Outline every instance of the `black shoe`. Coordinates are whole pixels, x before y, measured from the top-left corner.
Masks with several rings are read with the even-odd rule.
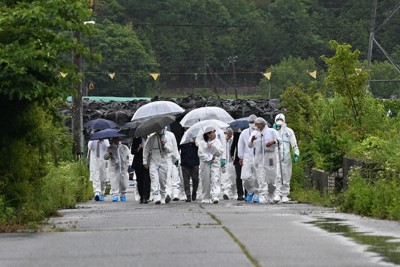
[[[219,200],[215,200],[214,199],[213,204],[218,204],[219,202]]]
[[[171,198],[168,194],[167,197],[165,199],[165,203],[169,203],[171,200]]]
[[[154,203],[157,205],[161,204],[161,201],[159,200]]]
[[[242,196],[238,196],[237,200],[239,201],[243,201],[246,199]]]
[[[144,199],[143,202],[143,204],[148,204],[148,200],[146,199]]]
[[[179,201],[179,198],[176,197],[172,200],[175,201]]]
[[[94,201],[100,201],[100,196],[99,195],[95,195],[94,199],[96,200]]]
[[[229,200],[229,196],[226,194],[224,194],[223,197],[224,200]]]
[[[188,198],[184,201],[187,202],[191,202],[191,200],[192,199]]]
[[[140,199],[140,204],[144,203],[143,202],[143,199],[141,197]]]
[[[195,201],[197,197],[196,193],[194,191],[192,194],[192,201]]]

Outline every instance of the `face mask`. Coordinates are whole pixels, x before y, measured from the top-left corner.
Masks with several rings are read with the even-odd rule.
[[[250,123],[249,126],[251,130],[255,130],[256,128],[254,123]]]
[[[283,123],[283,121],[282,120],[278,120],[277,122],[276,120],[276,127],[278,130],[282,127]]]

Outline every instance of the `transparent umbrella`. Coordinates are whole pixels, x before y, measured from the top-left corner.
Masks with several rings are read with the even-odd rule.
[[[191,139],[196,138],[200,135],[202,135],[207,127],[211,126],[217,129],[230,127],[228,126],[230,125],[226,123],[218,120],[202,120],[204,121],[197,122],[186,131],[183,136],[180,143],[181,144],[189,143]]]
[[[134,114],[131,120],[132,121],[138,120],[142,120],[153,117],[153,116],[164,115],[177,115],[182,113],[186,111],[185,110],[175,103],[170,101],[156,101],[144,105],[139,108]]]
[[[200,121],[213,119],[221,121],[226,123],[230,123],[234,121],[233,117],[227,112],[223,109],[218,107],[202,107],[193,110],[186,114],[182,119],[180,123],[183,127],[189,127]]]

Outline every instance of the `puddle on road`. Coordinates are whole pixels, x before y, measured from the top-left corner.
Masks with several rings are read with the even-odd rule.
[[[399,239],[394,237],[388,236],[382,236],[372,235],[368,233],[364,232],[359,232],[355,231],[355,228],[349,225],[345,224],[345,220],[338,219],[334,218],[321,218],[310,222],[306,222],[306,224],[314,225],[326,231],[331,233],[335,233],[351,239],[358,244],[367,246],[367,251],[375,253],[382,257],[384,261],[389,263],[400,264],[400,244]]]

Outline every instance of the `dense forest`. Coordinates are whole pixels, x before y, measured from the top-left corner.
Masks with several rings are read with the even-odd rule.
[[[150,1],[132,0],[94,0],[92,19],[96,22],[90,35],[84,37],[84,42],[91,47],[92,54],[102,54],[101,62],[86,58],[84,66],[86,88],[91,82],[94,86],[94,90],[89,90],[89,95],[135,96],[154,95],[166,89],[172,90],[180,88],[228,88],[237,87],[242,89],[242,94],[246,95],[246,88],[259,88],[272,87],[272,97],[278,97],[289,86],[299,83],[309,83],[313,81],[306,72],[317,70],[318,74],[317,81],[322,83],[326,67],[321,59],[322,55],[330,56],[329,41],[334,39],[340,43],[348,43],[355,49],[360,50],[360,68],[366,69],[370,30],[372,21],[372,1],[362,0],[200,0],[154,0]],[[379,43],[396,62],[400,60],[399,36],[396,32],[400,21],[400,12],[394,14],[375,36]],[[373,64],[371,71],[371,80],[395,80],[400,78],[398,72],[388,61],[376,44],[373,50]],[[376,97],[388,97],[399,92],[400,84],[393,82],[370,82],[371,90]],[[385,21],[398,3],[394,0],[378,1],[375,27]],[[262,74],[267,71],[273,72],[269,86]],[[161,73],[156,81],[148,73]],[[115,73],[112,79],[109,74]]]

